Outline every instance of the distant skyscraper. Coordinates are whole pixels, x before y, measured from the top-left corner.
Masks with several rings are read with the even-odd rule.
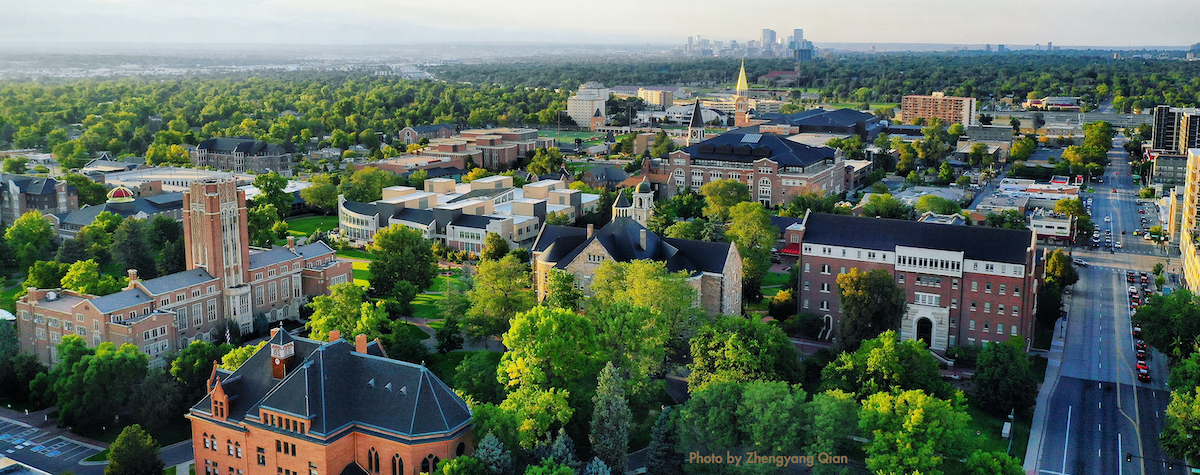
[[[694,38],[690,36],[689,36],[687,40],[687,47],[686,52],[691,52],[694,48]]]
[[[990,52],[992,51],[992,48],[990,44],[986,44],[985,49],[985,51]]]
[[[1052,42],[1048,42],[1047,45],[1047,51],[1053,51],[1053,44]]]
[[[763,49],[771,49],[776,43],[776,32],[771,29],[763,29],[761,37],[761,45]]]
[[[794,35],[793,33],[792,43],[794,44],[793,49],[803,49],[804,45],[803,29],[794,29]]]

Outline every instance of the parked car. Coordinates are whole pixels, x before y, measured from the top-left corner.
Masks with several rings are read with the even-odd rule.
[[[1138,340],[1135,344],[1135,350],[1141,351],[1145,351],[1147,350],[1147,346],[1145,342]]]
[[[1141,330],[1140,326],[1135,326],[1133,329],[1132,333],[1134,338],[1141,338]]]
[[[1142,382],[1151,382],[1152,379],[1148,370],[1139,370],[1138,376],[1138,380]]]
[[[1144,361],[1137,361],[1136,366],[1136,368],[1140,371],[1144,370],[1148,372],[1148,363]]]
[[[1138,360],[1146,360],[1148,355],[1146,351],[1144,350],[1140,350],[1136,351],[1135,355]]]

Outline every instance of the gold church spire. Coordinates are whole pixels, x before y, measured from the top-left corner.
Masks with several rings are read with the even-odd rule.
[[[737,82],[735,88],[737,98],[738,97],[749,97],[749,90],[747,78],[744,66],[744,58],[743,58]]]

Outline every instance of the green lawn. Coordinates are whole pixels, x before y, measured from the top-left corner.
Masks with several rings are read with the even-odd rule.
[[[84,459],[84,461],[92,462],[96,462],[105,461],[108,459],[109,449],[106,449],[102,451],[92,455]]]
[[[370,253],[365,251],[349,249],[350,250],[345,250],[337,251],[336,255],[340,257],[353,258],[367,260],[373,260],[374,256]]]
[[[411,336],[423,340],[428,338],[431,336],[419,327],[412,324],[405,323],[401,325],[404,329]]]
[[[170,466],[165,469],[163,473],[165,475],[176,475],[176,472],[177,466]]]
[[[788,279],[788,273],[768,273],[764,279],[762,286],[765,287],[774,286],[778,286],[782,285],[786,283]]]
[[[1007,421],[1007,416],[994,416],[979,409],[972,404],[968,404],[968,414],[972,417],[968,427],[973,431],[978,431],[980,435],[976,436],[976,445],[983,450],[1003,453],[1008,451],[1009,441],[1000,437],[1003,424]],[[1026,416],[1018,416],[1014,423],[1011,455],[1018,460],[1022,460],[1025,454],[1031,428],[1031,420]]]
[[[20,285],[16,285],[20,282],[13,279],[9,279],[4,284],[5,290],[0,291],[0,308],[15,313],[15,299],[17,294],[22,290]]]
[[[289,227],[289,234],[296,236],[308,236],[318,229],[324,231],[328,231],[338,227],[338,216],[310,216],[286,221]]]
[[[412,309],[413,317],[429,319],[438,319],[442,318],[441,311],[437,306],[437,302],[445,297],[440,294],[419,294],[412,302]]]
[[[601,140],[605,138],[607,134],[601,134],[596,132],[586,131],[567,131],[539,130],[539,136],[544,137],[551,137],[561,141],[572,141],[577,138],[581,139],[585,141]]]

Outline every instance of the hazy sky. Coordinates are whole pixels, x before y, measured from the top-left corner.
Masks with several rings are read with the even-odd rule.
[[[782,40],[795,28],[804,28],[806,38],[816,43],[839,42],[870,43],[1035,44],[1118,46],[1140,45],[1179,46],[1200,42],[1200,0],[1020,0],[998,1],[962,0],[780,0],[775,2],[723,0],[503,0],[0,0],[0,42],[278,43],[287,44],[364,44],[477,42],[682,43],[689,34],[720,40],[758,38],[762,28],[775,29]]]

